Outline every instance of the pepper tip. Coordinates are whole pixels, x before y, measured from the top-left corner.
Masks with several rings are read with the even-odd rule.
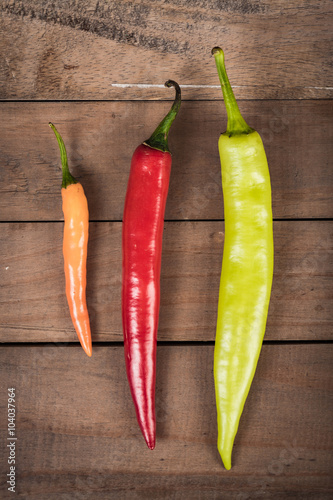
[[[150,450],[154,450],[155,446],[155,440],[154,442],[146,441],[147,445]]]
[[[149,432],[148,428],[146,432],[143,432],[143,430],[142,430],[145,441],[149,449],[152,450],[155,448],[156,438],[155,430],[150,430]]]
[[[87,346],[86,345],[82,345],[82,347],[84,351],[87,355],[89,357],[93,356],[92,355],[92,346],[91,344]]]
[[[231,450],[223,449],[218,448],[222,461],[223,464],[226,470],[230,470],[232,466],[231,461]]]

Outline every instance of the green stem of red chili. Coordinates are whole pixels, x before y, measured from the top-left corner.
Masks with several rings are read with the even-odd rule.
[[[173,104],[169,112],[161,122],[148,140],[143,143],[155,149],[165,152],[170,152],[168,145],[168,136],[170,128],[177,114],[181,104],[181,91],[178,83],[172,80],[168,80],[164,85],[169,88],[174,87],[176,91],[176,96]]]

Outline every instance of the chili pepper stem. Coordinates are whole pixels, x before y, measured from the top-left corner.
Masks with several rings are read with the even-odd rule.
[[[222,90],[228,118],[226,134],[230,136],[240,134],[248,134],[254,131],[252,128],[247,125],[241,114],[236,100],[226,72],[224,58],[224,51],[219,47],[214,47],[212,50],[212,55],[214,55],[219,78],[220,80]]]
[[[66,150],[65,145],[61,136],[54,125],[50,122],[49,121],[49,125],[54,132],[59,146],[61,158],[62,168],[62,188],[66,189],[68,185],[75,184],[78,182],[71,174],[69,170],[68,163],[67,154]]]
[[[176,117],[180,107],[181,103],[181,90],[177,82],[172,80],[168,80],[165,84],[166,87],[174,87],[176,91],[174,102],[170,110],[158,126],[149,139],[143,143],[155,149],[159,150],[163,152],[170,152],[168,145],[168,136],[171,125]]]

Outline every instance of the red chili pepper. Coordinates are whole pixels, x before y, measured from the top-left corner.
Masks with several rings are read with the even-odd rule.
[[[164,86],[176,88],[176,95],[172,108],[149,139],[139,146],[133,154],[125,202],[122,239],[123,263],[122,304],[122,313],[126,370],[139,425],[149,448],[154,450],[156,430],[155,407],[156,351],[160,296],[160,277],[162,242],[165,208],[172,160],[167,140],[170,127],[178,112],[181,102],[181,93],[179,85],[170,79]]]

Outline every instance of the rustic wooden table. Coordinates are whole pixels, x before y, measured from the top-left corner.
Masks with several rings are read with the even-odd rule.
[[[213,0],[97,1],[1,0],[0,54],[1,130],[0,228],[1,402],[1,498],[12,498],[8,489],[8,455],[7,388],[16,388],[15,492],[18,498],[50,500],[81,499],[325,499],[332,498],[332,320],[332,215],[333,94],[330,52],[333,26],[332,3],[328,0]],[[224,47],[229,76],[245,118],[263,136],[271,172],[275,239],[275,269],[271,303],[263,350],[235,443],[232,469],[226,472],[218,455],[213,373],[213,351],[224,228],[220,171],[217,141],[227,122],[214,61],[209,52],[215,44]],[[139,430],[125,375],[120,308],[121,266],[121,221],[131,155],[169,109],[174,92],[162,86],[171,77],[182,85],[183,105],[170,133],[173,162],[164,233],[156,394],[157,414],[157,446],[153,452],[147,449]],[[91,219],[88,264],[88,299],[93,335],[93,356],[89,360],[78,345],[65,298],[62,253],[61,169],[58,147],[48,123],[51,119],[66,141],[71,169],[86,189]]]

